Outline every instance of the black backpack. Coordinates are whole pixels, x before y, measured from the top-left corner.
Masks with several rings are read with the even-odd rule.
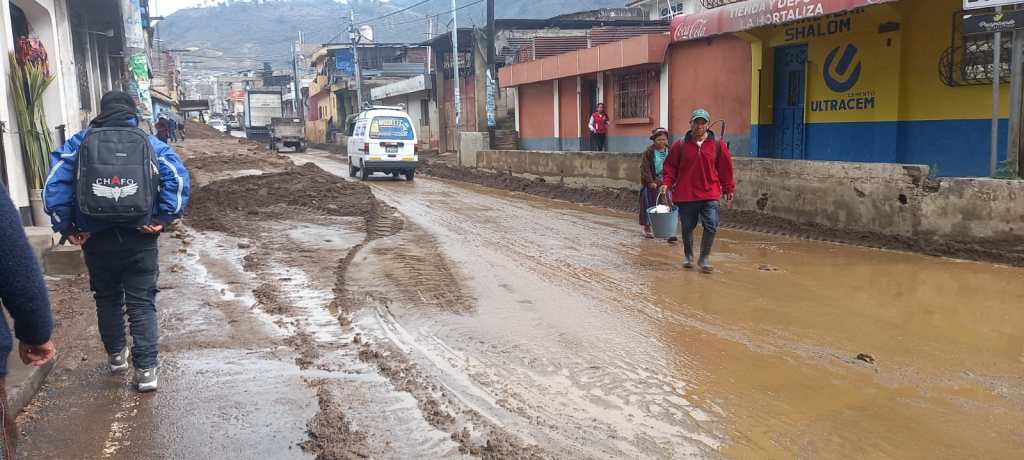
[[[159,173],[155,151],[150,143],[147,133],[140,129],[129,127],[92,128],[83,140],[77,153],[76,194],[79,212],[92,219],[116,224],[125,227],[137,227],[149,224],[159,191]]]

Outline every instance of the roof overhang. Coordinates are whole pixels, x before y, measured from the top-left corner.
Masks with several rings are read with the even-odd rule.
[[[863,7],[894,2],[899,0],[813,0],[791,1],[769,0],[739,0],[726,5],[694,14],[675,16],[672,21],[672,42],[680,42],[699,39],[713,36],[819,17]]]
[[[499,69],[499,82],[501,87],[513,87],[532,83],[650,64],[660,64],[664,61],[670,38],[668,34],[653,34],[640,36],[592,48],[582,49],[534,61],[516,64]]]

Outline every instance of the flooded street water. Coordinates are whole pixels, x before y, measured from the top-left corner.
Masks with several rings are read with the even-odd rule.
[[[389,303],[389,310],[404,332],[393,338],[463,402],[512,432],[560,457],[586,457],[878,458],[1015,458],[1024,448],[1024,310],[1020,309],[1024,270],[732,231],[721,231],[715,261],[719,272],[711,277],[681,269],[679,247],[640,239],[632,216],[435,180],[391,181],[382,178],[372,183],[375,195],[398,209],[456,267],[455,277],[472,301],[468,311],[447,311],[412,301]],[[336,175],[348,171],[344,163],[319,155],[295,155],[297,162],[312,161]],[[388,271],[373,257],[365,257],[363,272]],[[386,291],[393,287],[367,279],[358,287]]]
[[[325,152],[278,156],[236,139],[189,141],[182,146],[198,184],[185,226],[161,240],[161,388],[156,394],[136,395],[129,376],[109,376],[85,279],[64,280],[53,291],[62,359],[34,402],[18,420],[22,433],[21,458],[697,458],[1019,458],[1024,446],[1024,270],[729,230],[720,232],[711,276],[681,269],[681,247],[641,237],[633,215],[424,177],[412,182],[376,177],[366,187],[336,178],[347,175],[347,163]]]

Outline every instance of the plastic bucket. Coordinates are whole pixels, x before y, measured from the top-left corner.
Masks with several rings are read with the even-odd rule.
[[[656,212],[657,204],[651,207],[646,210],[653,233],[656,238],[665,239],[677,236],[679,222],[678,207],[673,205],[670,212]],[[655,203],[660,203],[662,195],[660,191]]]

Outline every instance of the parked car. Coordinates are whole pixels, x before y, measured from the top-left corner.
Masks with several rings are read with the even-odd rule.
[[[221,132],[227,132],[227,126],[223,120],[217,119],[208,121],[208,126],[209,126]]]
[[[396,179],[402,174],[410,181],[414,180],[415,172],[418,165],[417,137],[410,117],[402,107],[373,106],[364,110],[352,120],[347,128],[348,142],[347,147],[349,162],[349,175],[355,178],[357,174],[364,181],[377,172],[390,174]]]

